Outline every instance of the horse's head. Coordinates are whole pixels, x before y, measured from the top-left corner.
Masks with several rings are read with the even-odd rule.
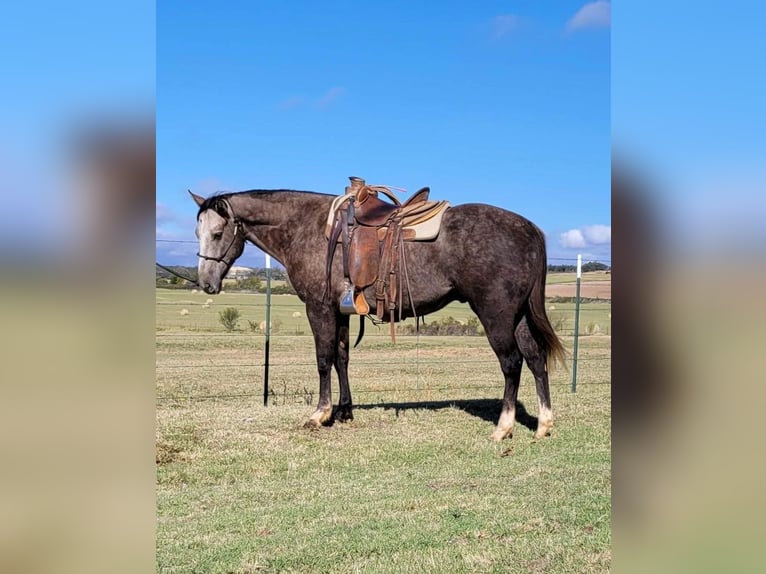
[[[196,235],[199,240],[198,284],[206,293],[213,294],[220,292],[223,279],[235,260],[243,253],[245,242],[245,237],[242,225],[233,212],[230,203],[223,197],[213,197],[206,199],[189,192],[199,207],[196,230]]]

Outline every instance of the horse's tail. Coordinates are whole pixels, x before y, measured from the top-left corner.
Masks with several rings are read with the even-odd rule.
[[[542,269],[535,280],[528,301],[529,312],[527,319],[534,333],[538,335],[538,342],[541,343],[547,355],[547,362],[549,371],[557,363],[566,366],[566,349],[557,335],[548,318],[545,307],[545,288],[547,273],[547,256],[543,239]]]

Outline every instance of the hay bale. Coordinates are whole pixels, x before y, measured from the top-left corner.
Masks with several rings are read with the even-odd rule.
[[[293,319],[294,318],[298,318],[301,317],[301,313],[298,311],[297,311],[292,314]]]
[[[183,308],[182,310],[181,308],[180,314],[181,316],[185,316],[189,314],[189,310],[185,308]]]

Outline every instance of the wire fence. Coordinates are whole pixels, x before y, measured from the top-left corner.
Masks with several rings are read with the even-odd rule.
[[[270,315],[301,316],[300,325],[270,333],[270,358],[264,355],[264,334],[249,320],[251,331],[227,332],[215,331],[215,322],[177,328],[158,325],[156,335],[158,353],[156,365],[158,383],[157,402],[247,399],[263,397],[264,371],[269,369],[272,382],[267,397],[271,402],[290,400],[309,404],[318,392],[316,364],[313,348],[313,336],[304,316],[305,306],[295,298],[277,297],[270,300]],[[408,354],[403,354],[401,342],[394,349],[386,348],[389,337],[387,331],[369,329],[364,340],[374,343],[375,351],[355,354],[349,368],[354,395],[385,397],[439,396],[456,397],[466,392],[496,395],[502,391],[502,375],[496,358],[490,349],[482,332],[460,336],[460,343],[456,345],[454,336],[430,335],[410,335],[399,338],[407,346]],[[588,299],[577,306],[572,296],[547,299],[550,317],[571,358],[576,335],[583,355],[576,358],[580,366],[578,388],[608,388],[611,384],[611,300]],[[157,301],[157,317],[165,316],[179,308],[186,312],[192,292],[174,289]],[[268,304],[262,297],[246,300],[247,294],[239,293],[235,304],[250,314],[264,315]],[[370,371],[391,375],[398,383],[357,387],[354,383],[355,375],[369,375]],[[576,333],[575,309],[587,314],[591,321]],[[559,376],[550,380],[551,388],[569,387],[571,382]],[[458,352],[463,345],[479,358],[462,358]],[[598,345],[582,345],[592,335],[601,335]],[[433,350],[450,346],[454,349],[433,358]],[[487,373],[494,373],[500,384],[487,384]],[[443,374],[448,374],[452,384],[439,383]],[[156,240],[167,243],[184,243],[186,240]],[[549,258],[554,261],[574,261],[566,258]],[[208,384],[207,380],[217,380],[216,385]]]
[[[382,350],[375,352],[377,357],[354,356],[349,364],[354,395],[381,397],[439,395],[458,397],[469,391],[475,396],[496,395],[502,391],[502,377],[497,360],[488,348],[480,348],[486,341],[485,337],[462,336],[428,336],[400,338],[397,345],[407,344],[409,354],[426,351],[471,340],[478,353],[483,353],[487,358],[465,358],[445,352],[445,357],[411,356],[403,357],[396,347],[387,349],[388,335],[373,335],[368,338]],[[168,390],[158,390],[157,399],[159,403],[183,401],[249,399],[262,397],[263,375],[266,363],[263,357],[263,334],[253,333],[156,333],[158,346],[175,349],[198,348],[202,336],[209,351],[202,354],[202,360],[188,360],[188,350],[171,363],[165,359],[156,361],[158,378],[175,381]],[[269,402],[289,399],[309,405],[317,391],[317,364],[313,357],[313,337],[309,335],[276,335],[271,336],[272,358],[269,363],[271,383],[268,394]],[[610,345],[590,349],[585,347],[586,354],[577,358],[580,365],[580,387],[608,387],[611,383]],[[361,389],[354,385],[355,377],[375,372],[377,377],[395,382],[389,386],[377,385]],[[206,392],[206,385],[199,385],[198,381],[209,377],[222,382],[215,392]],[[224,353],[216,350],[244,348],[247,359],[231,357],[231,352]],[[568,388],[571,381],[551,378],[551,388]],[[464,380],[469,384],[442,384],[438,382],[446,372],[451,380]],[[571,357],[573,336],[563,336]],[[293,381],[290,389],[279,383],[286,380]],[[486,383],[487,373],[497,381],[493,384]]]
[[[554,325],[557,332],[560,336],[573,336],[575,332],[574,319],[574,312],[575,303],[571,301],[559,301],[555,299],[549,302],[551,306],[548,311],[549,317]],[[603,330],[599,327],[601,333],[607,335],[611,334],[611,301],[605,299],[581,304],[581,312],[587,312],[599,325],[603,324],[607,325]],[[302,303],[296,300],[296,302],[279,302],[271,304],[272,313],[281,310],[302,312],[306,309]],[[290,331],[288,327],[279,327],[280,334],[298,337],[314,338],[308,326],[302,325]],[[236,303],[236,308],[249,309],[256,311],[262,311],[261,316],[265,315],[267,304],[263,302],[243,302],[241,300]],[[260,331],[253,331],[248,333],[208,333],[217,336],[239,336],[264,337]],[[184,308],[188,306],[188,301],[162,301],[157,306]],[[186,333],[168,333],[158,332],[156,337],[185,337]],[[592,335],[593,326],[586,325],[579,330],[585,335]],[[389,336],[384,333],[378,334],[373,330],[365,336]],[[425,317],[424,324],[431,322],[431,318]],[[483,332],[479,329],[476,335],[483,336]],[[423,334],[429,337],[438,335]],[[405,334],[399,330],[397,334]]]

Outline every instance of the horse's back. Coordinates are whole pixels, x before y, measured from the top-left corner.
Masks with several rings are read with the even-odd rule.
[[[446,248],[461,251],[460,246],[464,246],[471,256],[475,250],[487,252],[499,258],[506,259],[517,253],[525,257],[530,253],[537,254],[540,250],[545,251],[545,240],[542,231],[532,222],[520,214],[494,206],[476,203],[458,205],[446,211],[442,225],[443,239]]]
[[[529,291],[535,279],[544,272],[546,261],[544,236],[537,226],[523,216],[507,210],[483,204],[463,204],[452,207],[445,213],[439,237],[430,248],[420,249],[415,245],[413,251],[423,270],[427,269],[432,277],[442,276],[463,297],[471,298],[486,293],[491,284],[506,290],[511,288]]]

